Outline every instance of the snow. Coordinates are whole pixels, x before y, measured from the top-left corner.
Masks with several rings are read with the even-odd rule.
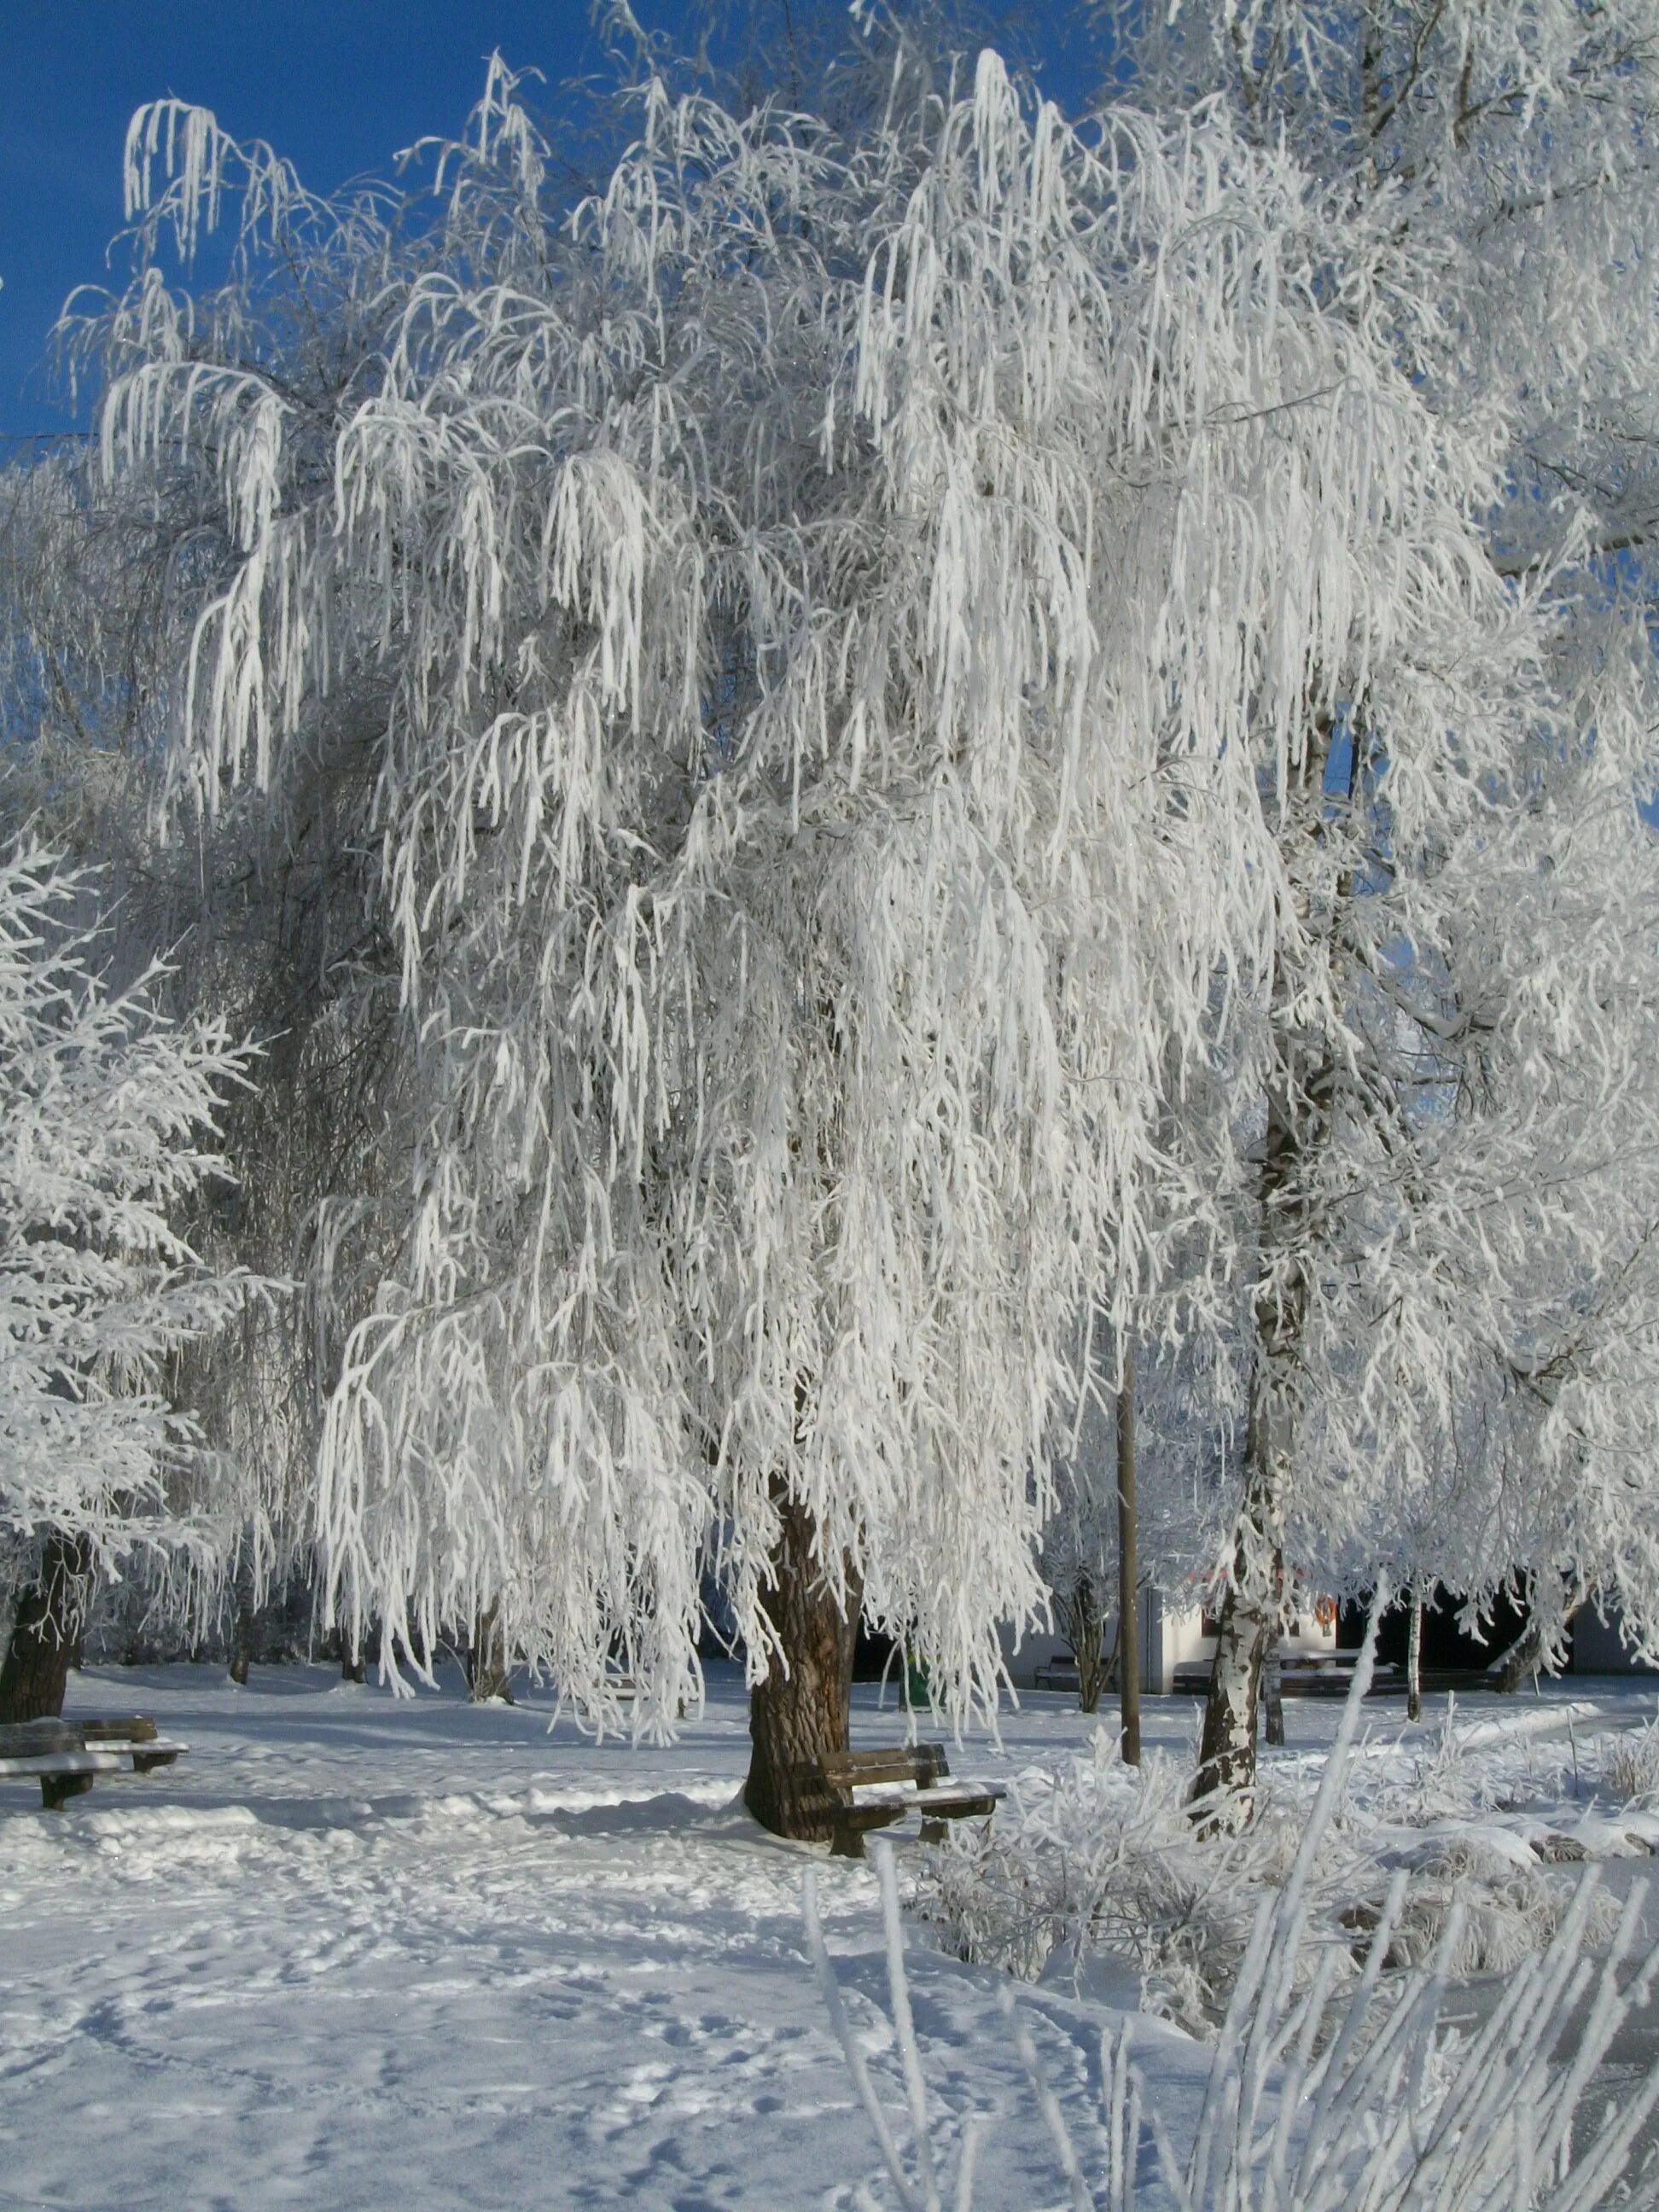
[[[708,1708],[669,1748],[584,1737],[534,1693],[517,1708],[467,1706],[455,1680],[411,1702],[309,1667],[260,1671],[239,1692],[216,1668],[94,1669],[72,1680],[70,1712],[144,1711],[193,1748],[175,1769],[112,1782],[51,1816],[30,1783],[1,1780],[0,2206],[390,2206],[783,2207],[846,2205],[878,2160],[808,1967],[800,1913],[804,1873],[817,1869],[821,1911],[848,2009],[889,2101],[902,2098],[885,2006],[879,1899],[872,1869],[766,1836],[736,1802],[747,1755],[746,1712],[735,1669],[713,1668]],[[1045,2205],[1062,2191],[994,2002],[1003,1978],[942,1955],[911,1930],[912,2002],[931,2094],[946,2112],[995,2114],[981,2155],[981,2204]],[[1098,2147],[1100,2036],[1133,1998],[1133,1979],[1097,1962],[1019,1993],[1069,2126],[1086,2152]],[[1502,1708],[1483,1756],[1496,1777],[1529,1771],[1547,1798],[1570,1719],[1588,1770],[1595,1729],[1648,1717],[1651,1692],[1623,1688]],[[1056,1698],[1036,1698],[951,1756],[956,1772],[1003,1782],[1086,1742],[1093,1725]],[[1176,2141],[1188,2127],[1206,2056],[1171,2028],[1138,2022],[1139,2059]],[[1196,1709],[1176,1699],[1148,1701],[1148,1742],[1185,1755]],[[1329,1738],[1339,1708],[1310,1701],[1287,1706],[1291,1760]],[[854,1744],[896,1741],[900,1723],[863,1687],[855,1693]],[[1380,1705],[1366,1718],[1374,1741],[1400,1734],[1401,1716]],[[1565,1810],[1537,1811],[1559,1833]]]
[[[143,1709],[193,1748],[175,1770],[99,1789],[57,1816],[40,1814],[34,1784],[0,1782],[0,1921],[5,1927],[0,2203],[174,2208],[186,2179],[193,2203],[233,2206],[315,2201],[323,2176],[331,2204],[751,2206],[829,2202],[833,2186],[872,2172],[876,2157],[805,1960],[801,1876],[816,1863],[825,1921],[861,2029],[883,1990],[878,1902],[871,1869],[768,1838],[734,1803],[747,1759],[746,1714],[734,1669],[714,1675],[708,1714],[667,1751],[546,1731],[547,1701],[473,1710],[455,1688],[410,1704],[309,1668],[260,1673],[240,1692],[212,1668],[90,1671],[72,1684],[70,1711]],[[984,2017],[999,1977],[923,1952],[915,1959],[918,2029],[949,2095],[987,2106],[1012,2097],[1012,2054],[975,2049],[966,2029]],[[1056,2077],[1085,2108],[1100,2015],[1060,1990],[1033,1996]],[[895,1741],[893,1714],[880,1722],[860,1693],[863,1739]],[[1013,2173],[1037,2141],[1012,2135],[994,2153]]]

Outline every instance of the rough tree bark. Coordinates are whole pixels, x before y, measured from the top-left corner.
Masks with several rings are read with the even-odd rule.
[[[91,1553],[84,1539],[53,1534],[46,1540],[39,1577],[19,1593],[12,1632],[0,1671],[0,1725],[61,1716],[69,1673],[80,1642],[90,1589]]]
[[[1288,1261],[1280,1292],[1258,1307],[1256,1357],[1247,1433],[1244,1497],[1236,1526],[1232,1572],[1222,1600],[1217,1649],[1206,1705],[1199,1763],[1192,1793],[1205,1822],[1242,1826],[1251,1816],[1248,1794],[1254,1787],[1262,1674],[1269,1651],[1276,1649],[1281,1627],[1284,1517],[1290,1488],[1296,1358],[1307,1311],[1306,1273]],[[1262,1190],[1264,1224],[1273,1220],[1283,1196],[1293,1193],[1298,1179],[1296,1132],[1271,1106]],[[1225,1805],[1216,1800],[1218,1793],[1230,1793]]]
[[[1123,1356],[1123,1374],[1117,1409],[1117,1459],[1119,1537],[1119,1614],[1117,1640],[1121,1755],[1126,1764],[1141,1764],[1136,1492],[1135,1383],[1133,1347],[1126,1345]]]
[[[235,1578],[229,1677],[233,1683],[245,1686],[249,1678],[255,1630],[254,1581],[252,1560],[246,1549],[239,1561]]]
[[[777,1640],[765,1679],[753,1689],[750,1700],[751,1761],[744,1796],[753,1817],[775,1834],[803,1840],[830,1840],[833,1803],[820,1782],[815,1787],[808,1771],[821,1758],[848,1749],[852,1673],[861,1583],[848,1568],[845,1611],[826,1582],[817,1552],[817,1528],[809,1511],[792,1498],[781,1502],[781,1534],[773,1558],[768,1612]]]
[[[1547,1638],[1538,1618],[1530,1619],[1519,1638],[1492,1662],[1487,1672],[1494,1689],[1510,1695],[1546,1669],[1554,1670],[1564,1663],[1568,1648],[1567,1630],[1589,1595],[1583,1584],[1571,1590],[1560,1615],[1560,1632],[1558,1638]]]
[[[496,1606],[491,1605],[480,1611],[473,1624],[467,1663],[469,1696],[471,1702],[495,1701],[514,1704],[510,1686],[510,1673]]]

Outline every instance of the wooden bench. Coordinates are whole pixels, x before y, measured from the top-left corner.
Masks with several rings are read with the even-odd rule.
[[[1080,1688],[1080,1674],[1075,1656],[1068,1653],[1057,1655],[1035,1668],[1033,1677],[1033,1686],[1040,1691],[1078,1692]]]
[[[89,1790],[98,1775],[132,1771],[142,1774],[170,1764],[187,1751],[188,1746],[161,1738],[153,1719],[137,1716],[125,1717],[50,1718],[0,1726],[0,1778],[39,1778],[44,1808],[57,1810],[70,1798]]]
[[[831,1849],[834,1855],[863,1856],[865,1832],[921,1814],[922,1841],[941,1841],[949,1820],[990,1815],[1006,1792],[1000,1785],[952,1783],[943,1744],[919,1744],[890,1749],[856,1751],[825,1757],[807,1771],[806,1779],[823,1791],[832,1832]]]
[[[1334,1653],[1285,1655],[1281,1661],[1281,1693],[1286,1698],[1346,1698],[1352,1683],[1356,1654],[1349,1650]],[[1180,1662],[1173,1671],[1172,1686],[1176,1693],[1206,1696],[1213,1668],[1211,1659]],[[1382,1696],[1404,1687],[1403,1670],[1388,1664],[1378,1664],[1374,1670],[1370,1695]]]

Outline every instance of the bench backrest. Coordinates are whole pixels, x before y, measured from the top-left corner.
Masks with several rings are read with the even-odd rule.
[[[818,1764],[825,1784],[837,1793],[848,1793],[859,1785],[890,1782],[913,1783],[917,1788],[927,1788],[949,1777],[949,1765],[943,1744],[918,1744],[878,1750],[863,1750],[825,1756]]]
[[[136,1744],[157,1741],[157,1726],[152,1718],[137,1716],[123,1717],[46,1718],[0,1725],[0,1757],[27,1757],[58,1752],[76,1751],[105,1744]]]

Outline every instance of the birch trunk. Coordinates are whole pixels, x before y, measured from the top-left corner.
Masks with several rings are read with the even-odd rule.
[[[1423,1620],[1423,1601],[1419,1591],[1414,1586],[1410,1594],[1408,1607],[1407,1662],[1407,1705],[1408,1720],[1415,1722],[1421,1718],[1421,1654]]]
[[[1259,1256],[1254,1310],[1255,1338],[1245,1453],[1244,1483],[1192,1794],[1202,1821],[1241,1827],[1251,1816],[1263,1663],[1282,1624],[1283,1532],[1292,1482],[1300,1370],[1318,1225],[1315,1177],[1330,1138],[1336,1068],[1328,1037],[1300,1019],[1302,973],[1297,946],[1316,928],[1333,944],[1352,884],[1342,869],[1322,886],[1328,800],[1323,781],[1332,729],[1322,722],[1310,739],[1306,757],[1287,792],[1282,846],[1296,917],[1282,930],[1272,985],[1266,1119],[1259,1182]]]
[[[1125,1346],[1122,1387],[1118,1398],[1117,1449],[1119,1533],[1119,1622],[1117,1637],[1121,1756],[1126,1764],[1141,1764],[1136,1497],[1135,1383],[1133,1347]]]
[[[827,1841],[832,1836],[833,1802],[812,1771],[823,1757],[848,1749],[852,1671],[859,1614],[860,1583],[849,1570],[845,1611],[824,1577],[817,1549],[817,1528],[809,1512],[792,1498],[782,1504],[781,1534],[773,1558],[768,1612],[776,1639],[766,1677],[753,1689],[750,1700],[751,1761],[744,1794],[747,1808],[762,1825],[777,1835],[801,1840]]]

